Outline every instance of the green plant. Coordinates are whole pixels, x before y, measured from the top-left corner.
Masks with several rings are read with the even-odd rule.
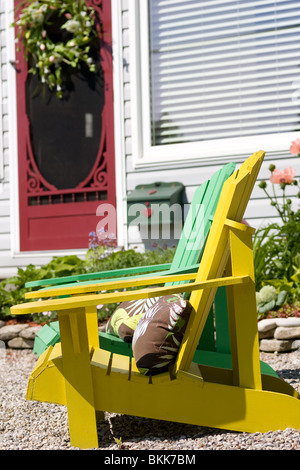
[[[287,283],[292,281],[291,276],[295,275],[293,262],[300,252],[300,209],[293,210],[291,199],[286,196],[286,189],[290,186],[297,186],[299,189],[299,184],[295,177],[295,171],[289,167],[280,172],[273,164],[268,167],[271,173],[270,180],[272,191],[271,195],[266,181],[262,181],[259,186],[265,193],[269,199],[271,206],[275,207],[277,213],[281,220],[281,223],[272,223],[264,227],[259,228],[256,233],[254,239],[254,261],[257,291],[261,287],[263,282],[269,279],[285,279]],[[281,190],[281,198],[276,191],[275,186]],[[300,192],[296,195],[300,198]]]
[[[117,438],[113,436],[113,438],[116,443],[120,449],[123,447],[122,438],[123,437]]]
[[[38,274],[38,269],[34,265],[30,264],[25,269],[19,268],[16,276],[11,277],[0,282],[0,317],[10,316],[10,307],[18,303],[25,301],[24,295],[27,290],[25,287],[25,283],[36,279],[36,277]]]
[[[27,282],[43,279],[79,274],[86,272],[84,261],[73,255],[68,256],[55,257],[47,264],[39,268],[31,264],[24,269],[23,268],[19,268],[16,276],[13,276],[0,282],[0,318],[4,318],[11,317],[10,311],[10,307],[17,304],[26,302],[25,293],[32,290],[25,287]],[[43,322],[55,318],[56,314],[51,314],[47,312],[42,312],[31,317],[34,321]]]
[[[259,228],[255,234],[253,242],[254,264],[256,284],[256,290],[260,289],[265,281],[272,279],[284,279],[288,283],[296,280],[291,277],[296,275],[295,266],[295,261],[300,252],[300,209],[285,224],[281,225],[276,223],[270,224],[266,227]]]
[[[292,206],[292,200],[286,196],[287,187],[299,187],[299,183],[295,178],[295,170],[289,167],[280,172],[272,163],[269,167],[271,188],[270,193],[267,181],[262,181],[259,185],[270,201],[271,206],[275,208],[280,219],[280,223],[272,223],[259,228],[254,236],[253,245],[254,263],[257,298],[258,315],[264,315],[271,311],[276,312],[285,304],[295,305],[300,297],[300,290],[299,286],[300,276],[300,209],[295,210]],[[300,140],[293,142],[290,151],[300,155]],[[261,297],[261,292],[273,292],[274,297],[267,300]],[[281,196],[277,193],[276,188],[280,188]],[[296,197],[300,197],[299,190]]]
[[[260,291],[256,293],[256,297],[257,309],[260,314],[264,314],[271,310],[278,309],[283,305],[285,301],[288,293],[284,290],[277,291],[275,287],[270,285],[265,285],[267,286],[262,287]]]
[[[117,248],[113,240],[108,238],[99,240],[94,232],[89,233],[89,249],[86,255],[86,266],[88,272],[101,272],[105,271],[116,270],[138,266],[148,266],[159,264],[170,263],[174,256],[175,248],[155,246],[155,249],[142,252],[135,251],[134,249],[125,250],[121,248]],[[118,304],[108,304],[106,305],[98,305],[98,320],[104,320],[109,318]]]
[[[85,0],[46,0],[30,1],[24,0],[21,4],[21,10],[17,21],[12,26],[17,26],[17,39],[23,46],[25,58],[32,61],[29,73],[38,74],[42,83],[47,83],[51,91],[55,90],[58,97],[63,98],[63,75],[66,69],[77,69],[84,66],[91,72],[95,72],[96,68],[93,56],[91,46],[97,35],[94,10],[86,5]]]
[[[89,248],[86,254],[86,265],[89,272],[105,271],[137,266],[154,265],[162,263],[168,263],[172,261],[175,251],[175,247],[159,246],[156,243],[153,250],[146,250],[143,252],[139,252],[133,249],[124,250],[123,248],[118,247],[114,239],[110,237],[98,239],[94,231],[89,234]]]
[[[96,234],[96,232],[89,232],[89,240],[88,249],[85,257],[85,261],[88,271],[95,272],[100,271],[103,266],[101,266],[101,261],[106,258],[111,254],[117,249],[117,244],[116,239],[114,234],[108,234],[103,230],[100,235],[100,239]]]
[[[24,288],[27,282],[38,280],[99,271],[99,272],[116,269],[138,266],[152,265],[171,262],[174,255],[174,248],[163,248],[157,247],[157,249],[140,253],[132,249],[128,250],[124,250],[116,247],[116,244],[105,243],[101,242],[97,243],[92,233],[86,260],[82,260],[74,255],[59,257],[53,257],[51,261],[45,265],[39,268],[31,264],[24,269],[20,268],[18,270],[17,275],[0,282],[0,319],[3,318],[7,319],[11,317],[10,311],[10,307],[16,304],[22,303],[26,301],[24,294],[32,289]],[[118,304],[104,305],[106,306],[98,305],[98,320],[106,320],[112,313]],[[41,312],[30,317],[33,321],[40,322],[47,322],[56,318],[56,314],[48,312]]]
[[[81,274],[86,272],[85,262],[75,255],[67,255],[60,257],[56,256],[47,264],[43,266],[39,269],[39,275],[38,279],[43,279],[59,277],[69,276],[77,274]]]
[[[291,199],[286,196],[286,188],[291,185],[296,186],[300,189],[298,181],[294,178],[295,176],[295,171],[290,167],[285,168],[283,171],[278,170],[274,164],[271,164],[269,167],[270,173],[271,171],[270,179],[272,190],[272,196],[267,189],[267,184],[265,180],[264,180],[259,183],[259,187],[264,191],[270,201],[271,206],[275,207],[279,216],[283,223],[287,223],[294,216],[294,212],[292,209],[292,203]],[[279,186],[282,191],[281,198],[276,194],[275,185],[279,185]],[[300,197],[300,192],[298,192],[297,196]]]
[[[300,253],[298,253],[295,257],[293,261],[294,261],[293,267],[294,271],[294,273],[291,277],[291,278],[294,282],[300,286]]]
[[[296,317],[300,318],[300,302],[298,301],[292,304],[285,304],[277,309],[268,311],[263,317],[264,318],[281,318]]]

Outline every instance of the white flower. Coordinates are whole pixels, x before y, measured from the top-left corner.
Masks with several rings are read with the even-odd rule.
[[[41,23],[43,22],[44,18],[44,16],[42,12],[40,11],[34,11],[31,15],[34,22]]]
[[[64,26],[65,29],[70,32],[75,33],[80,29],[80,23],[78,21],[74,20],[70,20],[66,22]]]

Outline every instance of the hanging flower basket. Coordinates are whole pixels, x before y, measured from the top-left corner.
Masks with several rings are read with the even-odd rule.
[[[50,90],[54,90],[59,98],[63,98],[64,71],[68,69],[79,69],[84,67],[91,72],[96,72],[96,68],[91,47],[97,36],[95,16],[95,11],[86,5],[84,0],[41,0],[37,1],[27,1],[20,3],[22,8],[17,21],[12,25],[16,27],[16,40],[23,45],[24,57],[30,64],[29,73],[38,74],[40,81],[47,84]]]

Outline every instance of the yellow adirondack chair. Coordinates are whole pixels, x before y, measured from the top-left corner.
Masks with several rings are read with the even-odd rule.
[[[291,427],[300,429],[300,401],[297,392],[285,382],[275,376],[264,376],[260,369],[254,277],[252,243],[253,229],[241,223],[243,215],[265,153],[260,151],[249,157],[224,185],[198,272],[193,282],[117,293],[71,295],[67,297],[27,303],[12,307],[12,314],[27,314],[46,310],[57,311],[60,325],[61,343],[49,348],[39,358],[29,380],[26,399],[62,404],[67,405],[71,445],[83,448],[98,447],[98,441],[96,420],[106,411],[246,432],[263,432]],[[175,363],[168,372],[149,377],[140,374],[133,359],[100,349],[95,305],[171,294],[179,292],[191,292],[190,300],[192,311]],[[227,286],[232,359],[232,370],[203,366],[192,362],[197,345],[218,286]],[[146,277],[143,285],[164,284],[167,279]],[[177,280],[190,281],[192,275],[168,276],[168,283]],[[124,287],[135,286],[133,279],[124,282]],[[179,396],[187,397],[183,405],[178,406]],[[121,288],[118,282],[112,288]]]

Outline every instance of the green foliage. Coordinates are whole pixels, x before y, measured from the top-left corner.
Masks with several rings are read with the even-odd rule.
[[[29,69],[29,73],[38,74],[41,83],[47,83],[50,89],[55,91],[58,97],[62,98],[63,73],[67,69],[77,69],[84,65],[92,73],[96,72],[96,67],[91,52],[91,43],[97,36],[94,10],[86,5],[85,0],[39,0],[29,2],[24,0],[19,6],[23,7],[16,22],[11,26],[17,26],[17,39],[23,45],[24,55],[27,60],[29,55],[34,65]],[[53,29],[55,25],[60,34],[53,34]]]
[[[96,249],[89,249],[86,261],[82,260],[75,255],[59,257],[55,257],[47,264],[39,268],[31,264],[24,269],[19,268],[16,276],[14,276],[0,282],[0,319],[11,317],[10,310],[11,306],[21,303],[26,302],[24,295],[32,289],[24,288],[27,282],[39,280],[73,275],[99,271],[98,272],[136,266],[150,265],[170,262],[174,257],[174,248],[150,250],[143,253],[139,253],[134,250],[120,250],[112,252],[104,248],[100,250],[94,247]],[[116,305],[111,305],[99,306],[98,314],[99,320],[104,320],[110,316]],[[42,312],[29,317],[34,321],[43,322],[56,318],[56,313]]]
[[[119,447],[120,449],[123,448],[122,437],[118,438],[117,438],[113,436],[113,438],[116,443]]]
[[[171,262],[174,256],[175,248],[158,248],[154,250],[146,250],[143,254],[132,249],[126,250],[121,250],[112,252],[107,256],[103,256],[103,251],[98,247],[94,247],[88,251],[87,256],[88,259],[87,264],[87,272],[100,272],[133,267],[138,266],[150,266],[158,264],[162,264]],[[102,306],[98,306],[98,317],[100,321],[110,317],[118,304],[107,304]],[[100,257],[97,259],[97,253],[100,253]]]
[[[292,186],[297,187],[297,192],[300,188],[299,183],[295,178],[295,170],[289,167],[286,168],[282,171],[278,170],[274,164],[269,165],[269,170],[271,173],[270,179],[272,191],[272,196],[267,189],[267,185],[266,181],[261,181],[259,186],[264,192],[270,201],[271,206],[275,207],[276,210],[283,223],[284,224],[290,221],[291,218],[293,218],[294,213],[292,209],[292,203],[291,199],[286,196],[286,188]],[[279,198],[274,185],[278,185],[281,191],[281,197]],[[297,197],[300,197],[300,192],[298,192]]]
[[[272,310],[276,310],[280,308],[284,303],[286,299],[287,295],[287,291],[283,290],[279,290],[279,293],[274,286],[270,285],[265,285],[256,295],[257,309],[259,314],[264,314]]]
[[[284,303],[294,305],[300,300],[300,209],[296,210],[292,210],[291,199],[286,197],[286,188],[289,186],[294,186],[298,188],[299,184],[294,178],[294,171],[288,168],[281,172],[275,169],[275,165],[270,165],[269,169],[271,173],[270,180],[272,184],[273,196],[267,190],[267,184],[264,180],[258,185],[269,198],[271,206],[275,207],[281,220],[281,223],[272,223],[257,230],[253,241],[254,255],[254,265],[257,295],[260,299],[259,292],[265,286],[271,286],[276,290],[276,294],[280,300],[272,299],[268,302],[258,303],[258,314],[265,315],[270,311],[277,311]],[[278,186],[282,192],[282,198],[277,195],[274,184],[278,184]]]
[[[87,271],[86,269],[84,261],[80,259],[75,255],[67,255],[69,256],[58,257],[54,257],[47,265],[43,266],[39,269],[39,275],[38,279],[45,279],[59,277],[67,276],[77,274],[81,274]]]
[[[127,268],[137,266],[145,266],[171,262],[174,255],[174,251],[171,247],[165,250],[153,251],[148,250],[143,253],[139,253],[132,249],[128,250],[115,251],[106,257],[97,258],[93,257],[87,262],[88,270],[91,272]],[[89,251],[87,256],[90,256]]]
[[[262,228],[258,229],[254,238],[254,262],[256,281],[256,289],[261,288],[263,283],[271,279],[280,279],[286,282],[299,282],[299,275],[300,267],[297,268],[295,263],[299,263],[300,251],[300,210],[298,210],[285,224],[281,225],[274,223]]]
[[[11,306],[25,301],[24,295],[27,290],[25,287],[25,283],[29,281],[35,280],[38,273],[38,269],[31,264],[25,269],[19,268],[16,276],[7,279],[0,282],[0,318],[3,316],[10,316],[10,308]]]
[[[146,251],[142,253],[131,249],[127,250],[121,249],[117,249],[116,243],[114,238],[98,238],[95,232],[90,232],[89,237],[89,248],[86,254],[85,263],[88,272],[100,272],[118,269],[128,268],[138,266],[144,266],[168,263],[172,261],[175,251],[175,247],[169,248],[165,246],[161,247],[159,245],[155,245],[155,249]]]
[[[25,284],[28,282],[37,280],[84,273],[85,269],[84,262],[75,255],[69,255],[71,256],[55,257],[47,264],[39,268],[31,264],[24,269],[23,268],[19,268],[16,276],[11,277],[0,282],[0,318],[10,316],[10,307],[20,303],[26,302],[24,294],[32,289],[25,288]],[[36,314],[33,318],[35,321],[41,319],[44,321],[43,315]]]

